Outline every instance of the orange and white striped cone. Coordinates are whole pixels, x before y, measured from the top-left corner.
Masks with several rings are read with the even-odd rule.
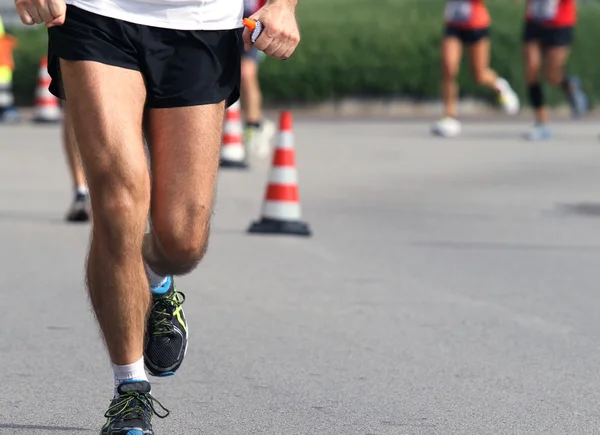
[[[239,101],[229,107],[226,111],[221,150],[220,151],[220,167],[227,168],[231,168],[244,169],[248,167],[246,160],[246,150],[243,141],[243,131],[241,109]]]
[[[268,186],[266,190],[265,201],[262,208],[262,215],[260,220],[252,223],[248,229],[248,233],[261,234],[286,234],[302,236],[311,236],[311,231],[308,224],[302,221],[298,185],[298,180],[295,159],[292,113],[285,111],[280,114],[280,129],[279,136],[273,157]]]
[[[62,118],[62,111],[61,111],[59,99],[50,93],[49,89],[51,78],[47,70],[48,66],[47,57],[45,56],[41,59],[36,94],[34,118],[34,122],[43,123],[51,123],[60,122]]]

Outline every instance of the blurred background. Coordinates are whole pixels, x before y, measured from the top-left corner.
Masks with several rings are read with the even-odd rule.
[[[303,41],[293,58],[285,64],[268,58],[261,67],[260,76],[266,103],[270,105],[285,103],[316,103],[347,98],[399,97],[424,100],[439,99],[440,62],[439,45],[443,32],[444,0],[300,0],[298,9]],[[512,84],[524,103],[526,102],[521,53],[521,36],[523,23],[524,1],[488,0],[492,21],[492,52],[491,65]],[[19,45],[14,54],[16,67],[14,82],[14,91],[17,105],[31,105],[33,102],[40,59],[46,52],[46,30],[38,26],[30,28],[20,25],[12,0],[0,0],[0,12],[8,31],[18,38]],[[600,0],[580,0],[579,17],[572,54],[569,61],[569,68],[578,72],[593,106],[600,95],[600,64],[597,60],[598,46],[598,24],[600,20]],[[462,68],[460,82],[461,95],[490,100],[494,97],[489,91],[473,83],[466,68]],[[554,104],[564,101],[559,92],[546,86],[549,103]]]

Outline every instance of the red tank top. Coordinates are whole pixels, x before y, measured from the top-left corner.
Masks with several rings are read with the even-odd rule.
[[[577,21],[577,9],[576,0],[528,0],[526,16],[527,21],[540,23],[544,26],[553,28],[560,27],[571,27],[575,25]]]
[[[455,27],[467,30],[475,30],[489,27],[491,22],[490,16],[487,8],[483,0],[446,0],[445,17],[446,26]]]

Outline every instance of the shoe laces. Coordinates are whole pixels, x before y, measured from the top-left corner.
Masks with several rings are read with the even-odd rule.
[[[112,420],[114,419],[127,420],[143,418],[143,416],[146,412],[150,412],[160,418],[166,418],[171,412],[166,408],[156,399],[150,393],[131,392],[127,392],[120,395],[111,405],[105,413],[105,417]],[[164,413],[159,413],[154,405],[158,405],[160,410],[164,411]]]
[[[175,290],[172,295],[158,298],[154,302],[152,307],[150,320],[152,324],[153,335],[168,335],[173,333],[173,326],[172,321],[175,310],[185,301],[185,294]]]

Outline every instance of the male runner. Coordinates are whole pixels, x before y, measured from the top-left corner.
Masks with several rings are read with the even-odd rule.
[[[588,100],[582,89],[580,79],[575,76],[567,76],[565,72],[565,65],[568,59],[573,39],[573,33],[577,20],[577,7],[576,0],[528,0],[527,5],[523,35],[523,53],[526,67],[525,72],[529,93],[529,98],[535,113],[535,125],[525,137],[530,140],[548,140],[551,136],[551,131],[547,126],[548,115],[545,109],[544,100],[540,79],[540,72],[543,62],[545,69],[545,77],[549,84],[562,89],[572,108],[572,113],[574,117],[582,116],[588,110]]]
[[[245,113],[244,143],[248,149],[260,156],[267,156],[270,150],[270,142],[275,133],[275,127],[274,123],[267,119],[263,119],[262,104],[262,93],[258,76],[259,66],[264,57],[264,53],[260,52],[256,47],[251,47],[249,51],[245,51],[242,57],[241,70],[241,100]],[[266,4],[266,0],[244,0],[244,17],[249,17]]]
[[[70,117],[85,170],[92,204],[93,228],[87,267],[87,279],[91,301],[108,349],[114,372],[114,396],[107,412],[102,435],[153,435],[151,417],[156,408],[144,367],[153,375],[163,376],[173,374],[181,365],[187,345],[187,326],[181,307],[183,295],[175,290],[172,276],[190,273],[206,252],[218,165],[225,106],[239,98],[243,0],[66,0],[16,0],[16,8],[24,24],[45,23],[49,30],[49,71],[52,77],[51,92],[68,100]],[[295,14],[296,0],[270,0],[252,18],[262,21],[265,30],[255,43],[256,48],[278,59],[290,58],[300,40]],[[144,148],[142,130],[147,131],[151,165],[151,178]],[[246,49],[250,48],[250,31],[245,31],[243,36]],[[150,210],[151,229],[145,236],[146,218]]]
[[[68,114],[68,108],[66,102],[63,102],[63,112],[64,116],[63,121],[62,138],[66,157],[74,187],[74,198],[66,216],[66,220],[72,222],[85,222],[89,220],[91,212],[89,194],[81,161],[70,116]]]

